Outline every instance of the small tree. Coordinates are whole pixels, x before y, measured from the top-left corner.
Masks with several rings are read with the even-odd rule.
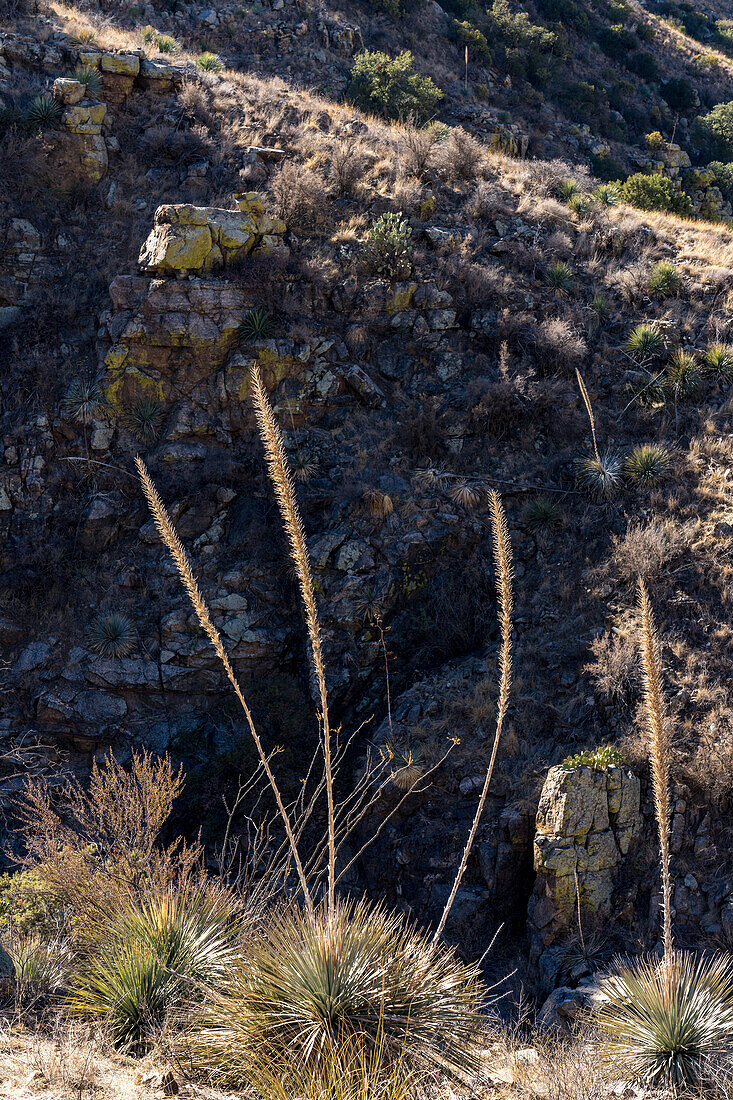
[[[699,137],[710,149],[712,153],[726,159],[733,159],[733,101],[717,104],[711,111],[695,120],[695,128]]]
[[[412,53],[403,50],[398,56],[393,58],[381,51],[364,51],[355,58],[348,94],[360,108],[394,119],[411,116],[424,121],[432,114],[443,96],[442,92],[429,77],[414,72]]]

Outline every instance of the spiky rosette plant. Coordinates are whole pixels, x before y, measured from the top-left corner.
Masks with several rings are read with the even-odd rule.
[[[670,462],[669,452],[661,445],[653,443],[644,443],[636,446],[626,458],[624,466],[627,474],[634,481],[645,483],[657,480],[667,472]]]
[[[477,1065],[482,990],[477,968],[460,962],[451,949],[430,939],[399,915],[364,901],[337,900],[333,909],[317,908],[312,916],[299,908],[284,908],[265,924],[249,945],[247,953],[232,966],[220,991],[212,993],[202,1007],[201,1027],[185,1041],[192,1065],[209,1074],[215,1083],[237,1088],[247,1081],[247,1066],[259,1050],[296,1054],[303,1064],[324,1065],[346,1041],[357,1040],[360,1049],[369,1050],[383,1043],[385,1056],[424,1060],[446,1067],[470,1069]]]
[[[557,502],[547,495],[538,495],[526,504],[522,513],[522,520],[529,530],[536,534],[546,533],[558,526],[562,517],[562,512]]]
[[[419,747],[408,744],[399,745],[388,743],[385,747],[385,756],[387,760],[391,780],[400,790],[410,790],[420,780],[427,770],[423,753]]]
[[[241,334],[244,339],[250,342],[266,339],[270,337],[272,330],[272,326],[269,316],[265,310],[259,308],[250,310],[244,315],[241,326]]]
[[[226,892],[204,884],[172,887],[165,893],[128,906],[120,912],[112,914],[92,952],[83,960],[70,983],[69,1003],[74,1013],[103,1022],[117,1047],[139,1051],[145,1049],[170,1012],[186,1001],[195,1000],[205,989],[222,981],[234,957],[242,931],[242,923],[236,912],[236,906]]]
[[[66,391],[61,403],[61,412],[70,419],[82,424],[87,425],[106,411],[108,404],[100,378],[80,378],[71,382]]]
[[[160,401],[150,396],[142,396],[127,408],[124,419],[126,426],[135,437],[143,444],[151,444],[157,439],[165,416],[165,411]]]
[[[573,285],[574,276],[572,271],[568,264],[563,261],[555,261],[548,266],[546,274],[546,280],[548,285],[558,293],[566,293],[570,291]]]
[[[113,658],[121,658],[129,655],[135,644],[136,637],[134,627],[127,617],[118,613],[97,616],[91,625],[88,632],[88,641],[90,649],[104,657]]]
[[[642,363],[655,358],[661,354],[664,348],[664,339],[658,327],[654,324],[643,323],[636,326],[630,333],[626,342],[626,351],[636,360]]]
[[[694,396],[702,383],[702,371],[696,355],[688,349],[678,348],[670,357],[663,383],[664,392],[671,398],[675,399]]]
[[[733,347],[720,343],[715,343],[707,349],[704,362],[705,372],[714,382],[723,385],[728,385],[733,379]]]
[[[30,102],[26,110],[26,119],[29,125],[38,129],[52,129],[59,125],[62,113],[62,106],[53,96],[44,93],[34,97]]]
[[[697,1089],[710,1085],[722,1063],[729,1058],[733,1045],[733,959],[722,955],[707,956],[684,952],[675,952],[662,964],[655,956],[629,960],[600,981],[596,997],[596,1021],[604,1033],[605,1054],[620,1077],[633,1079],[653,1087]]]
[[[88,64],[80,64],[72,71],[71,78],[79,82],[84,86],[86,94],[89,98],[96,99],[101,95],[103,87],[102,79],[99,70]]]

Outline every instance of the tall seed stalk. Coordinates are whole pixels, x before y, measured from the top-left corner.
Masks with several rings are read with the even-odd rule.
[[[173,524],[142,459],[138,455],[135,461],[145,495],[160,535],[168,549],[202,628],[207,635],[223,667],[242,708],[261,763],[275,798],[278,811],[283,822],[307,909],[310,915],[314,914],[313,904],[289,815],[286,809],[276,780],[258,734],[250,711],[219,634],[211,619],[210,613],[195,579],[190,562]]]
[[[499,618],[501,641],[499,664],[500,678],[495,735],[491,754],[477,808],[453,885],[434,935],[433,942],[437,942],[443,931],[454,902],[461,881],[465,871],[488,795],[507,710],[511,686],[512,666],[512,625],[513,597],[512,583],[513,575],[512,554],[506,518],[500,497],[494,489],[488,493],[492,533],[492,540],[496,579],[499,598]]]
[[[591,403],[583,378],[578,368],[576,368],[576,374],[581,394],[587,413],[589,417],[592,441],[596,462],[601,466],[601,460],[597,444],[595,421]]]
[[[305,611],[312,663],[318,686],[320,698],[324,756],[324,774],[327,800],[328,822],[328,912],[333,912],[335,902],[336,862],[335,811],[334,801],[331,742],[326,684],[319,622],[317,613],[313,583],[305,537],[295,495],[292,479],[279,428],[275,420],[258,368],[254,367],[251,372],[252,392],[258,427],[265,451],[270,479],[273,485],[290,546]]]
[[[669,834],[670,830],[670,805],[669,728],[666,716],[663,696],[659,640],[652,610],[645,584],[640,577],[639,582],[639,602],[642,624],[642,659],[644,706],[644,715],[649,745],[654,803],[658,829],[663,901],[663,931],[664,963],[668,964],[672,959],[671,887]]]

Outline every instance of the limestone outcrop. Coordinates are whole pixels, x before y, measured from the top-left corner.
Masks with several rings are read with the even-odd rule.
[[[581,912],[596,917],[610,914],[617,870],[641,830],[640,781],[630,770],[619,765],[600,769],[583,766],[567,769],[559,765],[550,769],[538,804],[534,850],[536,881],[528,912],[534,959],[566,932],[576,927],[579,895]]]
[[[193,273],[206,273],[222,267],[240,256],[256,252],[260,255],[288,251],[282,239],[286,229],[284,222],[265,213],[260,196],[254,192],[234,197],[238,207],[235,211],[182,204],[161,206],[156,211],[153,229],[142,247],[138,263],[144,273],[160,275],[183,275]]]

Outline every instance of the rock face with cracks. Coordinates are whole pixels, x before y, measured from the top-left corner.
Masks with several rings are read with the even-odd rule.
[[[581,913],[596,916],[610,915],[616,874],[633,841],[641,833],[640,780],[629,770],[618,765],[599,770],[584,766],[568,769],[558,766],[548,772],[537,810],[534,859],[537,876],[533,895],[528,907],[533,956],[537,958],[564,933],[575,926],[579,899]]]

